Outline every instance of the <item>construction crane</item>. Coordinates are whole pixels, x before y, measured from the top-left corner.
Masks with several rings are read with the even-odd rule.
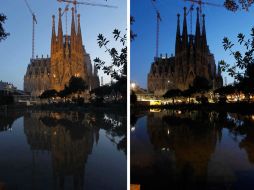
[[[94,3],[86,2],[82,2],[75,0],[56,0],[61,3],[62,2],[67,3],[67,5],[69,4],[73,4],[75,13],[75,17],[77,20],[77,5],[81,4],[82,5],[94,6],[99,7],[113,8],[117,8],[117,6],[108,5],[104,4]],[[65,10],[64,12],[66,12]]]
[[[156,12],[156,48],[155,55],[156,59],[158,57],[159,41],[159,37],[160,23],[162,20],[160,14],[160,13],[156,7],[155,2],[155,0],[151,0],[153,6]]]
[[[32,59],[34,59],[34,55],[35,43],[35,24],[37,24],[37,20],[35,14],[32,10],[27,1],[28,0],[24,0],[26,4],[26,5],[28,8],[32,16]]]
[[[223,5],[214,3],[208,2],[201,0],[183,0],[186,2],[187,1],[192,3],[192,5],[197,4],[198,4],[200,13],[200,18],[202,15],[202,6],[205,5],[214,6],[219,7],[223,7]]]

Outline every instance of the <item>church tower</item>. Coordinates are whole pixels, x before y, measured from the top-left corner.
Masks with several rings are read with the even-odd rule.
[[[33,96],[39,96],[45,91],[50,89],[54,89],[58,91],[63,90],[66,84],[68,86],[69,81],[72,76],[79,77],[83,78],[87,85],[91,87],[91,89],[97,88],[99,85],[99,78],[97,72],[93,73],[90,55],[86,52],[82,42],[82,37],[80,21],[80,17],[79,13],[76,20],[74,12],[74,8],[72,8],[71,30],[70,35],[67,34],[63,35],[62,20],[62,11],[59,7],[58,14],[58,24],[56,32],[55,17],[53,14],[52,18],[52,22],[51,51],[51,57],[47,57],[45,58],[36,56],[36,59],[31,59],[24,77],[24,90],[29,93]]]
[[[202,77],[208,80],[211,85],[213,84],[214,78],[218,78],[221,74],[216,75],[216,66],[214,56],[210,51],[207,43],[206,32],[205,19],[205,15],[202,15],[202,21],[200,21],[200,11],[197,7],[196,22],[196,29],[195,34],[188,34],[187,20],[187,16],[186,7],[184,7],[184,15],[183,19],[182,34],[180,28],[180,14],[177,15],[177,22],[175,44],[175,56],[170,58],[166,57],[161,57],[157,59],[152,63],[150,71],[148,75],[148,91],[152,92],[156,95],[164,95],[168,90],[173,89],[185,90],[192,86],[194,81],[196,77]],[[200,26],[200,22],[202,22],[202,27]],[[222,85],[220,83],[218,86]]]
[[[51,51],[51,63],[50,67],[51,71],[50,79],[51,83],[51,89],[54,89],[58,91],[64,89],[65,85],[68,85],[69,81],[72,76],[79,77],[83,78],[85,81],[84,60],[84,52],[83,47],[81,30],[80,23],[80,15],[78,15],[78,23],[75,23],[74,7],[72,10],[71,34],[70,36],[67,34],[63,35],[61,15],[61,8],[59,8],[58,34],[59,35],[55,36],[55,26],[54,15],[53,18],[52,28]],[[76,32],[76,24],[78,28]]]

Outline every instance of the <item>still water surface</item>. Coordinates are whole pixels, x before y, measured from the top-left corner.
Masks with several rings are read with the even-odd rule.
[[[141,184],[141,189],[168,189],[173,190],[206,189],[213,190],[222,189],[229,190],[233,189],[242,190],[253,190],[254,186],[254,115],[242,115],[231,113],[227,113],[192,111],[168,110],[153,110],[146,112],[132,114],[131,119],[132,124],[131,133],[131,184]]]
[[[127,170],[126,145],[126,114],[121,114],[112,112],[106,113],[89,113],[67,112],[51,112],[41,111],[31,112],[23,113],[11,113],[0,116],[0,189],[16,189],[20,190],[39,189],[43,190],[47,189],[57,190],[55,189],[96,190],[122,190],[126,189],[127,179],[126,168]]]

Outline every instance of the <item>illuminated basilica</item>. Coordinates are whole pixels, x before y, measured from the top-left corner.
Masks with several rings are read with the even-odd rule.
[[[59,7],[58,33],[56,35],[55,26],[55,15],[52,16],[52,26],[51,49],[51,57],[41,58],[36,57],[35,59],[31,59],[24,77],[24,91],[31,93],[32,96],[38,96],[42,94],[45,90],[54,89],[58,91],[63,90],[68,83],[70,78],[74,76],[83,78],[90,89],[97,88],[100,84],[98,74],[96,67],[93,68],[91,63],[90,56],[86,51],[84,46],[82,42],[82,36],[80,24],[80,14],[77,15],[78,19],[76,24],[74,11],[73,7],[72,9],[71,35],[63,35],[62,23],[61,16],[61,10]]]

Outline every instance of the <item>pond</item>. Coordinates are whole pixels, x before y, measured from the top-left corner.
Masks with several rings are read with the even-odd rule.
[[[81,113],[79,112],[62,112],[40,111],[28,111],[24,112],[14,112],[6,114],[0,116],[0,189],[12,189],[27,190],[31,189],[52,190],[58,189],[89,190],[102,190],[100,189],[113,190],[126,189],[127,183],[127,159],[126,154],[127,150],[126,145],[127,141],[126,132],[126,113],[110,111],[104,113],[92,112]]]
[[[254,115],[242,115],[233,113],[209,111],[165,110],[154,109],[154,110],[132,113],[131,118],[131,184],[141,184],[141,190],[152,189],[175,189],[179,190],[196,189],[240,189],[253,189],[254,179]]]

